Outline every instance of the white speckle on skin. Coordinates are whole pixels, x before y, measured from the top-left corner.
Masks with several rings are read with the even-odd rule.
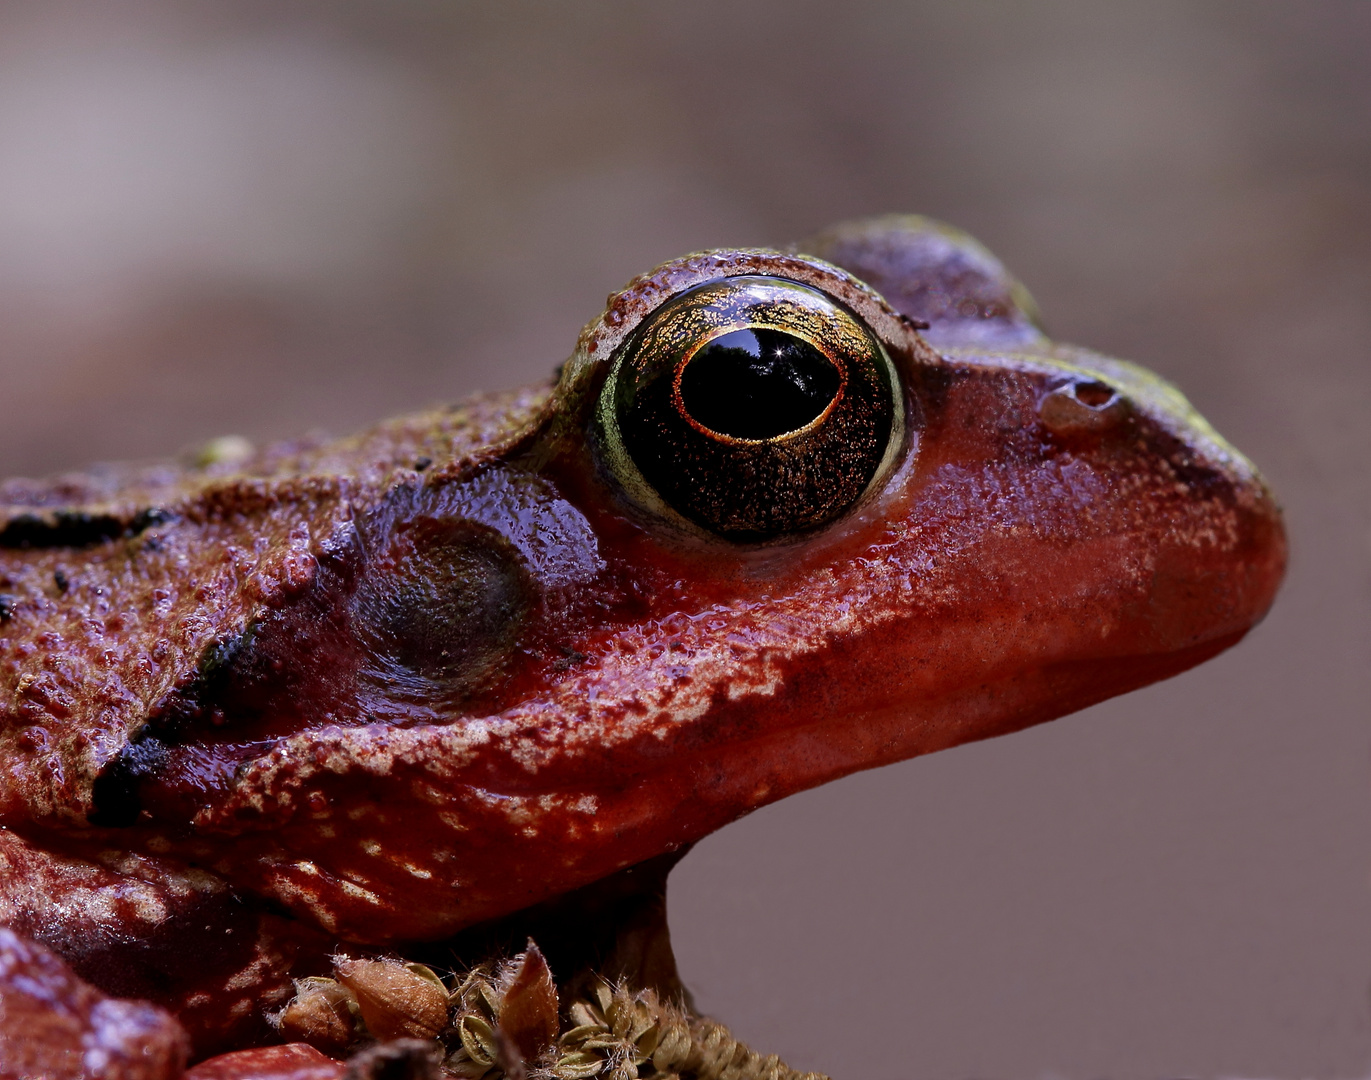
[[[151,925],[157,925],[166,920],[168,913],[164,904],[156,898],[140,890],[128,898],[135,910],[139,919]]]
[[[382,855],[383,851],[382,845],[374,839],[362,839],[359,844],[364,853],[374,857]]]
[[[351,897],[376,906],[381,906],[382,902],[380,897],[376,893],[350,881],[341,881],[339,884],[342,892]]]

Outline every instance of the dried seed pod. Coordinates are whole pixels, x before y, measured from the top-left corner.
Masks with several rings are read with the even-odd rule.
[[[437,975],[423,965],[402,963],[392,960],[354,960],[344,957],[336,957],[334,963],[336,977],[355,995],[363,1022],[371,1035],[382,1040],[405,1038],[433,1039],[448,1025],[448,992]]]
[[[498,1015],[499,1030],[508,1038],[525,1062],[536,1061],[556,1042],[559,1027],[558,998],[551,972],[542,953],[531,940],[526,951],[513,959],[501,975],[500,984],[503,990]]]
[[[494,1065],[499,1055],[499,1047],[494,1028],[483,1018],[473,1013],[462,1017],[458,1025],[458,1031],[462,1045],[470,1059],[480,1065],[487,1067]]]
[[[576,1001],[570,1006],[569,1015],[572,1022],[576,1028],[594,1026],[598,1027],[603,1026],[601,1018],[596,1016],[588,1002]]]
[[[653,1066],[660,1072],[675,1072],[688,1057],[691,1047],[691,1038],[688,1024],[682,1016],[674,1015],[664,1019],[657,1044],[652,1054]]]
[[[487,962],[478,965],[470,970],[463,978],[458,986],[449,994],[449,1005],[461,1013],[476,1011],[493,1018],[498,1010],[499,1002],[499,994],[494,985],[494,964]]]
[[[347,1049],[357,1038],[356,1021],[357,1002],[351,991],[334,979],[314,977],[296,981],[296,995],[279,1015],[276,1022],[280,1033],[290,1041],[304,1042],[325,1053],[339,1053]]]
[[[588,1051],[577,1051],[561,1055],[552,1069],[553,1073],[559,1080],[586,1080],[599,1074],[605,1066],[605,1059],[598,1054]]]

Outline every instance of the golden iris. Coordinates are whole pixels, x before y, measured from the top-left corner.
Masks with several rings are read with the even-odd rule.
[[[608,465],[629,492],[648,504],[659,501],[696,525],[735,541],[755,542],[819,528],[840,516],[861,498],[897,448],[904,426],[897,374],[879,341],[853,313],[819,290],[781,278],[742,275],[706,283],[674,297],[646,318],[617,352],[599,400],[597,424]]]

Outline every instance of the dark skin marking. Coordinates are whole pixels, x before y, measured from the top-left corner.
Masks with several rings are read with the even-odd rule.
[[[94,514],[83,511],[59,510],[47,515],[20,513],[9,517],[0,528],[0,548],[81,548],[101,544],[113,539],[138,535],[149,528],[166,522],[170,516],[160,508],[152,507],[140,511],[128,519],[106,514]]]

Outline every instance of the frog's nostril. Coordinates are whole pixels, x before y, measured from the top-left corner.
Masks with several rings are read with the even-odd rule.
[[[1066,439],[1098,437],[1116,427],[1129,416],[1131,411],[1128,401],[1107,384],[1093,380],[1068,383],[1055,389],[1044,397],[1039,406],[1039,414],[1044,425],[1053,435]]]
[[[1105,384],[1095,381],[1074,384],[1074,395],[1078,401],[1094,409],[1098,409],[1108,404],[1115,395],[1114,390]]]

